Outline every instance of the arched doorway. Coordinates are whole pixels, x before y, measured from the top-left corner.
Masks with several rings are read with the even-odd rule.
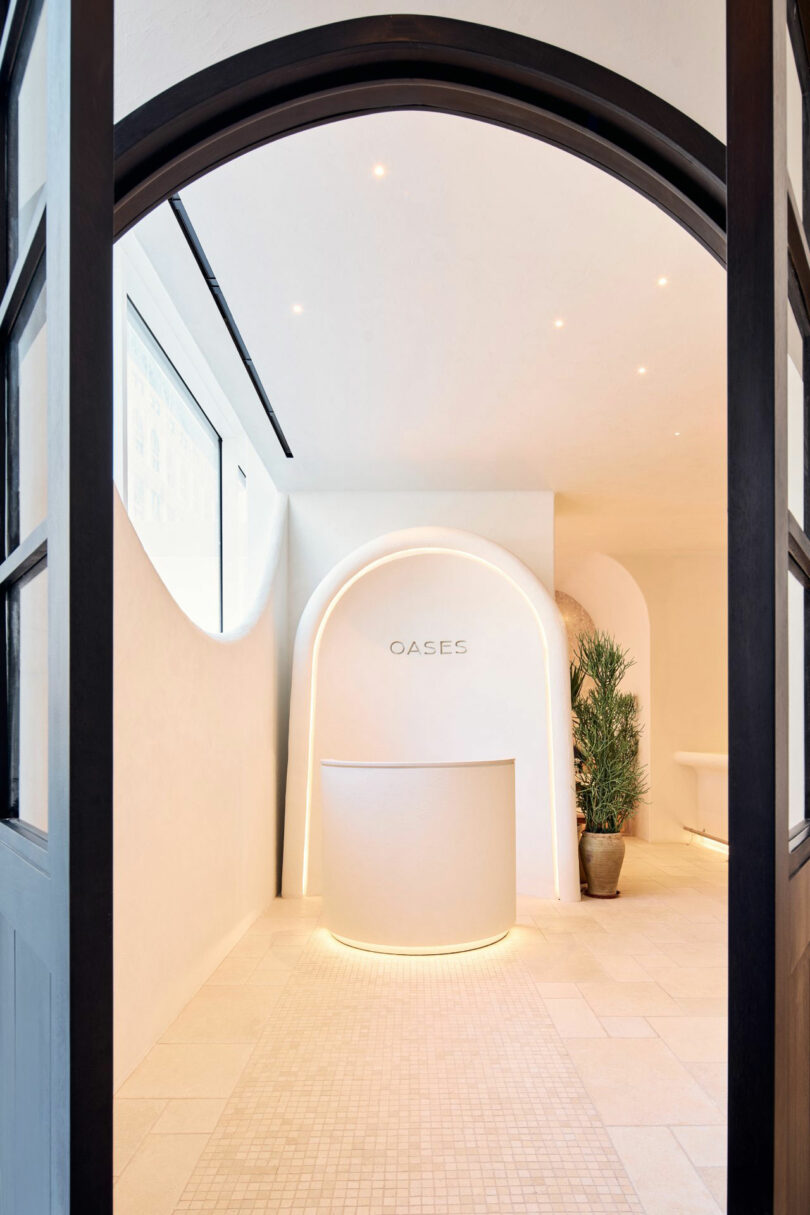
[[[224,161],[262,143],[310,126],[380,109],[423,108],[442,110],[501,124],[559,145],[611,172],[661,206],[722,260],[725,254],[723,148],[672,108],[601,68],[519,36],[426,18],[397,17],[345,23],[257,48],[208,70],[152,101],[118,126],[116,231],[120,233],[177,188]]]

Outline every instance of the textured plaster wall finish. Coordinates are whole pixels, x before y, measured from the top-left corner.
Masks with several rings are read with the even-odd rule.
[[[274,520],[276,541],[267,572],[267,591],[255,620],[239,635],[221,641],[202,632],[182,613],[158,577],[116,495],[115,507],[114,692],[114,825],[115,1085],[119,1086],[276,891],[277,810],[285,718],[279,704],[278,645],[285,633],[283,501]]]
[[[651,649],[651,701],[653,708],[651,739],[651,757],[654,780],[653,803],[653,839],[662,842],[683,840],[682,825],[693,825],[698,811],[695,775],[676,761],[676,752],[727,753],[728,689],[727,652],[727,554],[724,550],[711,553],[624,555],[620,559],[641,588],[649,610]]]
[[[633,80],[677,106],[721,138],[725,135],[725,14],[723,0],[611,0],[488,0],[409,0],[398,11],[451,17],[506,29],[555,44],[589,58]],[[156,0],[121,0],[116,6],[116,113],[120,116],[191,73],[247,47],[294,32],[343,19],[397,11],[393,6],[369,0],[243,0],[236,7],[212,0],[177,0],[168,6]]]
[[[341,941],[363,948],[394,953],[446,953],[475,948],[501,938],[514,924],[516,916],[515,816],[515,765],[512,759],[450,764],[373,764],[322,760],[320,767],[324,840],[324,889],[323,922]]]
[[[630,652],[636,662],[625,678],[624,689],[637,695],[641,717],[640,761],[648,768],[652,788],[644,803],[640,805],[633,823],[633,831],[646,839],[657,839],[654,818],[654,790],[651,760],[651,743],[653,724],[651,697],[651,646],[650,617],[643,593],[630,573],[617,560],[600,553],[592,553],[571,558],[559,555],[556,572],[558,588],[580,603],[592,619],[597,628],[612,635]]]
[[[417,528],[373,540],[338,564],[315,590],[299,624],[294,650],[283,874],[284,894],[319,893],[322,880],[322,834],[318,766],[322,759],[417,763],[516,758],[517,890],[542,897],[579,898],[573,787],[570,700],[565,629],[552,597],[531,571],[505,549],[471,533],[439,528]]]
[[[289,495],[289,542],[290,546],[289,619],[292,638],[302,613],[313,591],[337,564],[362,545],[389,532],[424,526],[442,527],[470,531],[508,549],[528,567],[548,590],[554,590],[554,495],[547,491],[505,492],[420,492],[302,492]]]

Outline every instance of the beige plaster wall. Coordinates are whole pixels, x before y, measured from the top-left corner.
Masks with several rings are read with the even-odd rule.
[[[675,751],[727,752],[728,681],[727,676],[727,602],[726,551],[712,552],[623,556],[619,559],[636,580],[646,600],[650,619],[651,657],[651,765],[654,776],[652,807],[652,839],[682,839],[681,824],[694,825],[697,805],[695,772],[674,762]]]
[[[250,923],[276,893],[280,794],[286,730],[286,682],[279,677],[279,638],[285,638],[286,582],[284,503],[274,522],[279,536],[269,563],[266,594],[256,620],[239,636],[223,640],[206,635],[187,619],[157,575],[116,496],[115,508],[114,823],[115,1087],[120,1085]]]

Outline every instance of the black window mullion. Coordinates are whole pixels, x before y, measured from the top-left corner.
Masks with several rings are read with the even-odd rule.
[[[0,89],[5,95],[17,59],[27,24],[29,12],[38,7],[36,0],[10,0],[5,13],[0,41]]]
[[[803,397],[803,498],[805,528],[810,524],[810,374],[802,377]],[[806,324],[808,318],[804,317],[801,328],[802,333],[803,367],[810,369],[810,326]]]
[[[38,207],[36,220],[28,237],[27,243],[17,260],[0,302],[0,340],[5,344],[39,268],[45,250],[46,210],[44,199]]]
[[[810,537],[799,524],[793,515],[789,512],[788,532],[789,559],[796,572],[797,576],[806,584],[810,584]]]
[[[47,521],[43,521],[29,535],[22,539],[20,544],[0,563],[0,592],[5,591],[12,583],[20,578],[46,555],[47,549]]]
[[[790,45],[795,61],[802,94],[802,162],[803,194],[802,218],[805,231],[810,230],[810,45],[806,36],[806,30],[810,29],[807,23],[810,18],[810,5],[807,0],[787,0],[787,23],[790,36]]]
[[[810,366],[810,243],[807,238],[810,227],[810,38],[810,0],[787,0],[787,22],[790,38],[788,54],[793,53],[802,96],[802,207],[798,206],[788,178],[788,299],[801,333],[803,357],[803,420],[804,524],[810,523],[810,374],[804,373]],[[810,708],[810,537],[788,509],[788,576],[796,578],[803,588],[804,616],[803,686],[804,692],[804,821],[796,824],[790,832],[790,872],[794,874],[806,861],[810,852]]]
[[[0,292],[0,371],[2,375],[2,411],[0,415],[0,466],[2,470],[2,492],[0,498],[0,617],[3,638],[0,644],[0,817],[43,842],[47,839],[37,830],[19,822],[20,803],[14,788],[14,759],[11,740],[15,733],[14,714],[19,712],[19,625],[20,602],[12,588],[23,579],[34,577],[47,566],[47,518],[28,535],[21,537],[10,553],[7,546],[7,510],[10,468],[8,443],[9,411],[11,385],[9,359],[13,330],[40,274],[44,273],[46,222],[44,193],[37,206],[29,231],[19,233],[14,264],[9,264],[10,173],[9,164],[11,108],[10,97],[17,67],[33,39],[42,9],[42,0],[11,0],[6,9],[0,44]]]
[[[804,608],[804,644],[803,667],[804,709],[804,737],[803,742],[805,779],[804,802],[804,820],[793,827],[789,834],[790,856],[790,873],[795,873],[810,858],[810,536],[800,525],[791,512],[788,512],[788,575],[796,578],[803,588]],[[807,479],[805,475],[805,503],[808,496]],[[805,424],[805,453],[807,450],[807,428]]]
[[[805,846],[810,848],[810,589],[810,573],[804,584],[804,669],[803,673],[804,695],[804,766],[805,778],[804,801],[804,832],[806,840]]]
[[[13,573],[6,578],[2,585],[3,661],[0,665],[0,729],[4,732],[0,736],[0,786],[3,810],[2,817],[8,822],[18,824],[42,842],[47,840],[46,833],[20,819],[19,787],[20,765],[19,749],[20,727],[19,716],[21,691],[20,682],[20,663],[21,601],[11,593],[17,585],[30,577],[35,578],[47,570],[47,546],[44,539],[30,560],[19,563]]]

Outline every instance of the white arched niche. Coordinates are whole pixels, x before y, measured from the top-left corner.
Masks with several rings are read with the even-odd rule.
[[[420,763],[515,758],[517,888],[520,893],[575,902],[580,896],[573,775],[569,677],[565,628],[552,596],[526,566],[501,546],[468,532],[437,528],[421,528],[392,533],[366,544],[338,564],[316,589],[301,616],[294,648],[283,866],[283,896],[321,893],[322,853],[320,766],[322,759]]]

